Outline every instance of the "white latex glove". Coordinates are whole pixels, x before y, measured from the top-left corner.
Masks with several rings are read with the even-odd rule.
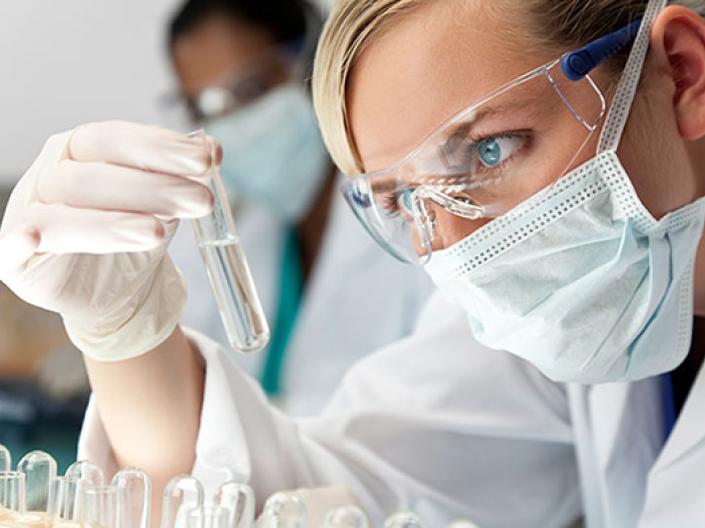
[[[115,361],[136,357],[156,347],[173,332],[185,305],[185,287],[179,273],[166,255],[166,246],[174,232],[179,218],[197,218],[210,212],[213,200],[207,187],[214,155],[216,143],[209,138],[192,138],[159,128],[123,122],[107,122],[86,125],[50,138],[37,159],[17,185],[11,195],[0,231],[0,278],[14,293],[27,302],[62,315],[70,339],[81,351],[96,360]]]

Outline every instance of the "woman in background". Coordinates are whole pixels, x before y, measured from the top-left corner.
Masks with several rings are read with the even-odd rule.
[[[190,0],[183,4],[171,21],[168,34],[169,51],[179,86],[177,98],[193,128],[202,126],[224,146],[221,174],[235,200],[238,229],[273,332],[269,346],[264,353],[237,359],[239,363],[260,380],[266,392],[281,403],[288,412],[298,415],[318,413],[349,366],[361,357],[408,334],[431,288],[424,273],[401,266],[389,259],[365,236],[337,189],[342,183],[320,137],[309,93],[308,79],[322,21],[319,14],[304,0]],[[207,280],[189,225],[185,225],[177,235],[169,250],[189,286],[190,300],[183,323],[226,343]],[[396,295],[383,293],[390,287]]]

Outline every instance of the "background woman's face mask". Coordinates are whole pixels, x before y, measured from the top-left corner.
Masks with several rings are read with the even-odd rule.
[[[669,371],[681,363],[689,351],[693,312],[693,266],[705,219],[705,199],[699,200],[657,221],[641,203],[616,152],[629,114],[646,54],[651,23],[666,3],[662,0],[651,1],[605,125],[596,157],[549,187],[444,251],[436,252],[426,268],[443,293],[464,307],[476,337],[489,347],[507,350],[529,360],[554,380],[590,383],[640,379]]]
[[[206,131],[220,141],[223,147],[222,175],[226,184],[238,198],[263,204],[287,221],[296,222],[307,213],[315,200],[328,174],[329,158],[322,140],[311,102],[303,87],[290,83],[274,89],[259,100],[230,115],[214,120],[206,125]]]

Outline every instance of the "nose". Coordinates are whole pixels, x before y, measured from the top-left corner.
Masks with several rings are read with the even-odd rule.
[[[479,229],[493,220],[490,218],[482,218],[475,220],[471,220],[460,217],[448,211],[438,204],[432,203],[427,205],[428,209],[435,215],[435,225],[432,246],[434,251],[445,249],[466,238]]]

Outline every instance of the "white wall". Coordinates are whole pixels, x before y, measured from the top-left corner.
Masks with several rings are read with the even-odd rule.
[[[170,86],[169,71],[163,55],[163,30],[170,11],[179,4],[179,0],[3,0],[0,4],[0,124],[0,182],[10,182],[17,178],[35,157],[47,136],[87,121],[116,118],[155,123],[161,120],[156,100]]]
[[[322,7],[325,11],[329,11],[331,9],[335,2],[335,0],[315,0],[318,5]]]
[[[149,123],[163,123],[165,119],[157,104],[158,97],[171,87],[169,70],[164,53],[164,27],[173,9],[179,6],[182,0],[0,0],[0,171],[0,185],[14,182],[33,161],[47,137],[53,133],[69,129],[81,123],[107,119],[123,119]],[[334,0],[315,0],[318,4],[328,8]]]

